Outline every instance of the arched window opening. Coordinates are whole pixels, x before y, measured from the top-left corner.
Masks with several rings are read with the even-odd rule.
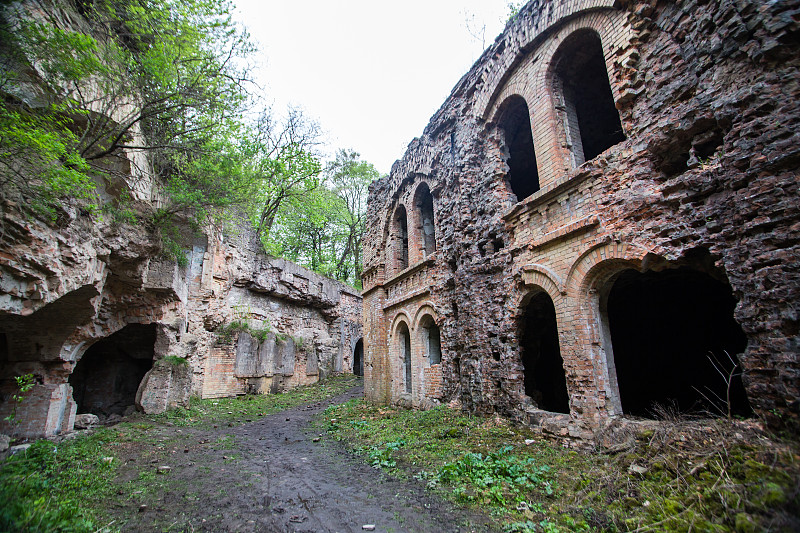
[[[418,221],[417,228],[419,237],[420,257],[423,259],[436,251],[433,197],[427,185],[423,183],[419,187],[415,196],[415,208],[417,212]]]
[[[409,253],[408,232],[407,213],[404,206],[400,204],[395,211],[392,227],[392,240],[394,268],[394,272],[399,272],[409,267]]]
[[[619,115],[615,105],[610,85],[601,41],[597,33],[591,30],[583,30],[575,33],[566,39],[555,56],[553,86],[556,109],[561,115],[563,125],[572,157],[572,166],[576,167],[595,157],[614,145],[625,140]]]
[[[354,349],[353,360],[353,374],[357,376],[363,376],[363,339],[359,339],[356,344]]]
[[[560,413],[569,413],[569,400],[563,363],[560,351],[555,308],[551,298],[546,292],[540,292],[531,298],[525,309],[521,324],[522,328],[521,335],[522,360],[524,371],[525,394],[541,409]]]
[[[703,272],[684,267],[660,272],[625,270],[614,280],[607,297],[605,314],[608,324],[621,404],[624,413],[647,417],[658,417],[666,410],[677,410],[683,413],[697,413],[708,412],[727,415],[729,406],[733,415],[750,416],[752,412],[742,381],[737,355],[746,350],[747,338],[732,316],[736,303],[729,284],[718,280]]]
[[[119,331],[97,342],[87,349],[70,376],[69,382],[73,389],[73,398],[77,404],[77,413],[89,413],[104,417],[114,414],[123,415],[134,406],[137,390],[146,373],[152,368],[156,335],[156,324],[130,324]]]
[[[398,327],[398,341],[402,363],[402,379],[405,393],[412,393],[412,372],[411,349],[411,344],[409,331],[407,326],[405,323],[401,323]]]
[[[530,196],[540,189],[537,163],[534,148],[529,110],[526,100],[517,94],[508,98],[501,107],[498,124],[504,134],[506,146],[509,153],[507,162],[509,169],[506,179],[518,202]]]
[[[441,346],[440,331],[438,327],[430,316],[426,316],[421,322],[421,329],[423,345],[425,349],[426,356],[430,365],[441,364]]]

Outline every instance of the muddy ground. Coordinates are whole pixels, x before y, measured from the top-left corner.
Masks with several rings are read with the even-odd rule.
[[[364,525],[375,525],[376,532],[447,532],[492,531],[489,519],[462,509],[426,490],[420,481],[394,479],[365,463],[364,458],[353,455],[340,444],[324,435],[324,429],[313,426],[313,418],[328,406],[362,396],[364,387],[356,387],[346,393],[326,401],[288,410],[237,426],[201,429],[159,425],[149,430],[153,441],[121,443],[117,497],[107,508],[114,520],[111,527],[129,531],[361,532]]]

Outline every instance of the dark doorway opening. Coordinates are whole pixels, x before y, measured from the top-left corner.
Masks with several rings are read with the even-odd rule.
[[[733,415],[749,416],[753,414],[737,367],[731,380],[726,378],[738,363],[737,355],[746,349],[747,339],[732,315],[736,304],[729,284],[697,270],[685,267],[660,272],[627,270],[621,273],[613,283],[607,299],[607,316],[623,413],[646,417],[660,416],[663,409],[676,409],[682,413],[700,413],[708,411],[717,414],[727,414],[729,404]]]
[[[500,114],[499,125],[504,133],[506,145],[509,152],[508,164],[509,170],[506,178],[511,189],[519,202],[539,190],[539,177],[532,135],[532,130],[528,105],[522,96],[515,95],[508,98],[503,104]]]
[[[355,346],[353,358],[353,371],[354,375],[359,376],[363,376],[363,339],[359,339]]]
[[[130,407],[134,406],[137,390],[145,374],[152,368],[156,335],[156,324],[130,324],[114,334],[93,344],[78,362],[68,381],[73,389],[73,398],[77,404],[77,413],[90,413],[100,416],[108,416],[114,414],[123,415]]]
[[[569,400],[563,363],[560,353],[555,307],[549,295],[543,291],[531,298],[525,309],[522,321],[521,342],[525,390],[526,395],[532,399],[540,409],[561,413],[569,413]]]
[[[612,146],[623,141],[625,137],[610,85],[601,40],[595,31],[583,30],[575,33],[565,40],[558,53],[555,76],[555,94],[561,93],[563,106],[566,114],[566,127],[576,166],[595,157]]]
[[[405,323],[401,323],[398,328],[399,342],[400,351],[403,363],[403,376],[404,390],[407,394],[412,392],[412,371],[411,348],[409,329]]]

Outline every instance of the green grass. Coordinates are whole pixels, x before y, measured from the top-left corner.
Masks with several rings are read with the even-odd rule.
[[[444,407],[423,411],[377,406],[356,400],[326,410],[320,423],[333,437],[349,445],[369,463],[396,476],[415,479],[457,503],[489,512],[510,532],[571,531],[712,531],[716,532],[791,531],[798,525],[800,474],[796,443],[776,441],[744,426],[722,421],[700,424],[689,421],[665,422],[656,430],[631,435],[629,446],[618,453],[576,452],[501,420],[471,416]],[[631,464],[645,469],[638,474]]]
[[[151,503],[167,492],[179,492],[185,488],[171,474],[157,474],[157,465],[168,463],[170,455],[197,444],[196,433],[167,426],[190,426],[203,428],[226,424],[235,425],[286,409],[323,400],[341,393],[358,384],[358,378],[351,376],[338,376],[323,382],[281,394],[209,400],[193,400],[189,408],[174,409],[162,415],[141,415],[110,428],[103,428],[57,444],[44,439],[37,441],[26,451],[0,462],[0,531],[19,532],[84,532],[113,531],[117,528],[105,510],[116,502]],[[132,477],[126,481],[118,479],[119,474],[131,471],[131,467],[121,468],[120,458],[135,449],[136,460]],[[223,435],[208,443],[210,449],[227,450],[236,447],[233,435]],[[241,458],[239,454],[231,453],[224,463],[232,463]],[[199,472],[209,471],[205,465],[198,465]]]
[[[148,417],[154,421],[169,422],[177,426],[192,427],[207,427],[215,425],[237,425],[277,412],[298,406],[323,400],[347,391],[359,382],[359,378],[351,374],[333,377],[315,384],[294,389],[285,393],[261,395],[246,395],[229,398],[205,399],[192,398],[188,407],[172,409],[163,414]]]
[[[109,494],[111,481],[117,466],[107,450],[114,440],[116,431],[101,429],[91,435],[57,444],[44,440],[36,441],[26,452],[7,458],[0,470],[0,500],[3,504],[0,510],[0,531],[48,531],[93,532],[99,529],[97,514],[85,506],[85,502],[102,500]]]

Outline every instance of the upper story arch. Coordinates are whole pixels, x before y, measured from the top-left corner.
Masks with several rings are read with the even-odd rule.
[[[528,107],[532,141],[539,187],[543,189],[553,184],[577,167],[625,138],[624,131],[615,103],[619,97],[621,81],[616,78],[615,62],[620,53],[629,47],[633,34],[624,12],[613,9],[597,9],[597,5],[586,4],[584,13],[567,20],[557,20],[548,28],[536,31],[536,36],[526,44],[516,45],[520,55],[511,65],[490,97],[478,96],[478,102],[485,98],[482,119],[503,128],[502,118],[512,104],[522,99]],[[512,146],[505,140],[510,153]],[[518,198],[526,195],[515,192]]]
[[[519,202],[539,190],[539,178],[536,155],[533,140],[529,106],[524,97],[518,94],[514,94],[505,99],[496,112],[494,121],[502,132],[508,154],[506,162],[509,169],[506,176],[506,183]]]
[[[391,274],[396,274],[408,268],[409,264],[409,246],[408,215],[404,204],[398,204],[394,210],[388,227],[387,250],[387,268]]]
[[[411,219],[410,244],[411,250],[410,259],[413,264],[425,259],[436,251],[437,247],[436,238],[436,221],[433,195],[427,182],[421,181],[414,191],[412,203],[413,209]]]
[[[600,36],[595,29],[584,28],[576,30],[567,36],[557,49],[549,66],[547,78],[552,97],[557,137],[567,149],[571,168],[576,168],[616,144],[626,139],[615,104],[610,84]]]

